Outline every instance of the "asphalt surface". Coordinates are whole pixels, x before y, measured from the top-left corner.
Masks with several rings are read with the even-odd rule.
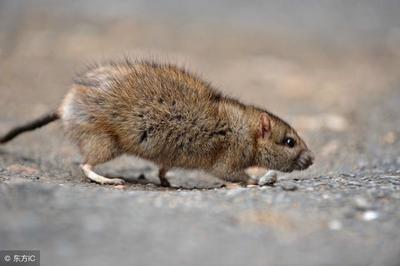
[[[204,173],[177,171],[171,174],[172,189],[159,187],[156,175],[157,168],[149,162],[126,156],[100,166],[98,171],[107,176],[124,177],[128,182],[126,187],[102,186],[87,181],[78,168],[80,157],[76,148],[63,135],[61,125],[57,123],[20,137],[0,148],[0,250],[19,249],[41,250],[42,265],[354,265],[400,265],[400,52],[399,5],[392,1],[382,1],[379,6],[373,1],[365,1],[358,5],[341,2],[318,5],[311,1],[305,1],[304,6],[293,9],[289,0],[278,4],[268,1],[260,6],[236,2],[231,5],[224,1],[208,5],[193,1],[181,5],[177,0],[170,4],[115,1],[113,6],[104,1],[99,4],[89,1],[81,5],[59,1],[38,1],[34,3],[18,1],[1,1],[0,9],[0,135],[16,124],[30,120],[56,107],[67,90],[73,76],[91,62],[124,56],[152,58],[162,61],[175,62],[199,73],[225,93],[249,103],[267,108],[291,123],[304,138],[316,155],[316,164],[306,171],[288,174],[278,173],[278,181],[272,186],[230,189],[222,187],[222,183]]]

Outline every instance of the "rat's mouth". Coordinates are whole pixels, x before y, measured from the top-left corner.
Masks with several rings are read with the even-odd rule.
[[[311,151],[307,150],[300,153],[295,162],[295,170],[304,170],[306,169],[313,164],[314,160],[314,156]]]

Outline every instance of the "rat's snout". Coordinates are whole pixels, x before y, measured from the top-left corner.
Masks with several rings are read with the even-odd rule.
[[[299,170],[303,170],[306,169],[313,164],[314,160],[314,154],[309,150],[305,150],[307,151],[302,151],[298,157],[296,161],[297,167],[298,165]]]

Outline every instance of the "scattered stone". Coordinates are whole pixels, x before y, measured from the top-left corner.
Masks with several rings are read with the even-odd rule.
[[[298,186],[294,183],[289,181],[285,181],[279,184],[282,189],[286,191],[293,191],[297,190]]]
[[[338,220],[333,220],[329,222],[328,225],[329,229],[334,230],[340,230],[342,227],[342,223]]]
[[[351,186],[351,185],[354,186],[361,186],[363,185],[359,182],[355,181],[349,181],[347,184]]]
[[[362,220],[369,221],[374,220],[378,218],[379,216],[378,212],[372,211],[366,211],[365,213],[364,211],[362,218],[364,219]]]
[[[363,211],[366,210],[371,209],[372,205],[371,204],[366,198],[359,196],[358,196],[354,198],[354,207],[359,210]]]
[[[398,176],[386,176],[384,177],[388,178],[390,183],[397,186],[400,186],[400,177]]]
[[[356,175],[351,173],[341,173],[340,176],[347,177],[351,177],[352,178],[356,177]]]
[[[14,174],[19,174],[31,176],[32,175],[37,175],[39,172],[39,170],[35,168],[22,165],[18,164],[13,164],[7,167],[7,171],[8,171]]]
[[[121,189],[121,190],[126,188],[128,186],[124,185],[117,185],[113,187],[116,189]]]
[[[276,171],[268,171],[266,174],[259,179],[258,184],[261,186],[271,186],[275,184],[277,180],[277,176],[278,176]]]

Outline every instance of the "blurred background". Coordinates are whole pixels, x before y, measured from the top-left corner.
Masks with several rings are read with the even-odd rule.
[[[265,261],[293,263],[298,257],[309,263],[337,263],[360,265],[383,250],[390,253],[380,259],[392,258],[400,253],[394,242],[398,240],[399,205],[400,196],[400,0],[306,0],[306,1],[88,1],[36,0],[36,1],[0,0],[0,134],[17,123],[27,121],[58,106],[74,75],[90,63],[126,57],[172,62],[199,74],[226,94],[270,110],[292,124],[317,155],[316,165],[306,172],[294,173],[284,178],[299,180],[299,194],[286,194],[277,187],[263,192],[243,192],[240,196],[248,200],[229,202],[221,206],[224,196],[205,194],[164,194],[168,203],[191,208],[188,204],[195,201],[203,216],[174,213],[176,210],[148,213],[143,206],[159,207],[158,194],[147,194],[137,214],[153,221],[141,220],[131,212],[118,220],[118,213],[73,201],[76,196],[79,200],[90,200],[90,196],[69,195],[67,192],[55,192],[55,207],[58,210],[59,204],[72,212],[72,217],[64,217],[61,224],[84,226],[68,229],[56,224],[47,225],[60,236],[78,240],[58,243],[42,225],[17,233],[25,225],[23,221],[15,224],[13,217],[25,214],[42,222],[21,203],[14,215],[4,219],[0,237],[17,246],[25,241],[27,235],[43,242],[42,249],[51,249],[58,256],[82,255],[77,248],[89,243],[96,245],[96,238],[86,235],[86,225],[91,228],[93,224],[102,228],[116,224],[145,243],[140,247],[126,239],[121,242],[132,246],[146,263],[152,257],[146,248],[158,245],[168,247],[164,234],[176,239],[177,249],[175,255],[191,255],[201,261],[203,255],[218,265],[246,262],[262,266]],[[22,136],[0,151],[1,180],[31,182],[31,178],[40,176],[39,184],[46,183],[77,186],[79,191],[94,196],[84,189],[98,189],[81,178],[77,150],[64,137],[57,122],[39,131]],[[104,174],[130,176],[135,179],[143,173],[150,181],[155,167],[147,162],[131,158],[121,158],[100,168]],[[243,217],[236,220],[236,210],[275,210],[275,214],[253,218],[245,214],[245,226],[249,223],[257,229],[249,232],[241,226]],[[213,187],[217,182],[177,178],[173,182],[176,187]],[[235,221],[227,228],[210,229],[213,213],[223,216],[222,222]],[[104,196],[114,204],[135,208],[126,194],[123,199]],[[219,246],[222,255],[241,247],[237,254],[224,261],[212,247]],[[141,184],[131,184],[127,189],[133,191],[161,189]],[[103,236],[118,247],[120,230]],[[153,254],[156,261],[173,263],[163,251]],[[363,219],[379,215],[379,224],[362,224]],[[110,262],[102,256],[102,260],[86,257],[85,264]],[[81,214],[93,211],[103,223]],[[352,210],[353,196],[361,194],[362,198]],[[326,244],[319,256],[313,257],[314,249]],[[178,234],[183,227],[174,224],[175,219],[190,227]],[[31,187],[24,197],[36,198]],[[202,225],[194,229],[188,225],[201,220]],[[13,202],[18,202],[18,189],[13,192]],[[181,201],[185,196],[193,200],[186,205]],[[291,233],[280,236],[282,226]],[[306,233],[310,250],[303,246]],[[201,242],[186,240],[185,234]],[[153,234],[143,228],[150,225]],[[348,248],[361,247],[353,253]],[[149,232],[140,236],[133,232]],[[32,232],[44,232],[41,237]],[[363,216],[368,211],[378,212]],[[153,220],[164,220],[164,225]],[[10,211],[6,204],[3,210]]]
[[[6,121],[25,120],[57,106],[67,90],[73,76],[91,63],[128,56],[132,58],[152,58],[159,61],[176,63],[198,73],[227,94],[270,110],[292,123],[311,144],[312,148],[323,156],[341,152],[350,145],[353,152],[374,152],[382,140],[386,136],[389,141],[396,137],[395,118],[392,110],[383,111],[375,128],[368,128],[374,117],[390,101],[398,102],[400,62],[400,34],[399,1],[305,1],[300,4],[294,1],[108,1],[11,1],[1,0],[0,5],[0,94],[2,119]],[[320,164],[332,169],[332,159]],[[372,130],[371,134],[365,134],[365,130]]]

